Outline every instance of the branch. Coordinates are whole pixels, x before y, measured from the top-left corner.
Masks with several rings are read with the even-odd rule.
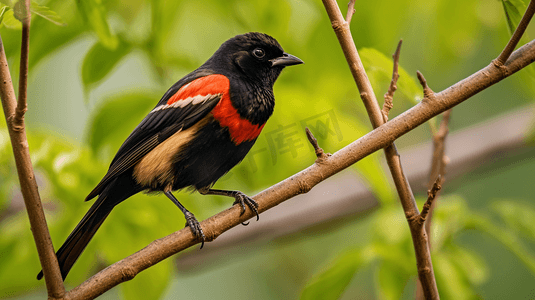
[[[330,156],[330,154],[325,154],[322,148],[318,145],[318,141],[317,140],[307,126],[305,129],[307,137],[309,141],[313,147],[318,160],[317,161],[317,162],[321,162],[322,161]]]
[[[367,111],[372,113],[369,117],[373,127],[375,128],[383,124],[383,119],[371,85],[363,66],[355,46],[353,40],[349,27],[349,23],[345,21],[335,0],[323,0],[324,5],[331,20],[331,24],[336,34],[347,61],[350,66],[350,70],[360,92],[360,96],[365,106]]]
[[[399,63],[399,59],[402,42],[400,39],[396,50],[392,57],[393,57],[393,72],[391,82],[389,88],[387,92],[384,96],[384,102],[383,106],[382,111],[384,122],[388,122],[388,115],[391,108],[393,108],[393,98],[394,94],[397,89],[397,82],[399,78],[398,67]]]
[[[449,126],[448,128],[451,113],[451,109],[443,113],[442,121],[441,121],[439,129],[436,133],[433,134],[433,153],[429,178],[429,181],[427,185],[428,189],[431,189],[433,185],[435,180],[439,175],[442,176],[442,183],[444,179],[446,163],[445,148],[445,140],[449,132]]]
[[[423,208],[419,218],[419,223],[424,226],[428,239],[429,248],[431,248],[431,242],[430,238],[431,234],[431,223],[434,209],[436,205],[436,201],[433,202],[445,179],[444,177],[447,163],[447,158],[445,154],[445,140],[449,132],[449,126],[448,128],[451,112],[451,108],[442,114],[443,116],[442,120],[440,124],[439,130],[433,133],[433,152],[428,185],[428,198]],[[416,293],[416,299],[425,299],[420,281],[418,281]],[[423,76],[419,73],[424,82]]]
[[[425,101],[434,100],[431,98],[433,98],[435,94],[429,87],[425,78],[421,72],[419,71],[417,71],[417,76],[423,88],[424,99],[421,101]]]
[[[24,116],[27,110],[27,85],[28,69],[30,24],[31,16],[29,12],[29,1],[27,0],[17,2],[16,6],[19,7],[17,16],[22,24],[21,58],[20,59],[19,86],[18,100],[14,119],[13,121],[16,126],[23,126]]]
[[[419,278],[422,283],[425,297],[428,299],[439,299],[438,288],[437,288],[429,249],[426,236],[422,227],[418,226],[414,220],[419,215],[419,211],[407,178],[404,174],[400,158],[395,145],[393,143],[384,149],[387,162],[409,225],[415,250]],[[331,21],[332,26],[337,36],[360,93],[369,117],[374,128],[381,126],[386,120],[379,106],[374,94],[373,89],[362,64],[352,37],[349,27],[349,23],[344,21],[339,8],[335,0],[322,0]],[[400,44],[397,45],[399,50]]]
[[[355,12],[355,7],[354,9],[355,4],[355,0],[350,0],[350,2],[348,4],[348,10],[346,15],[346,19],[345,19],[347,23],[351,23],[352,18]]]
[[[181,272],[198,272],[209,269],[246,245],[253,243],[263,243],[276,238],[305,230],[320,223],[325,224],[339,225],[340,218],[346,219],[351,216],[358,215],[377,207],[379,204],[374,196],[359,179],[359,175],[352,172],[342,172],[327,179],[306,194],[292,198],[291,203],[276,207],[266,212],[262,221],[249,228],[239,226],[221,236],[202,251],[190,251],[182,253],[177,259],[175,265]],[[531,126],[535,121],[535,103],[512,110],[481,123],[476,124],[447,136],[448,157],[452,162],[447,164],[447,173],[456,178],[476,168],[495,163],[491,158],[500,152],[506,156],[500,156],[501,160],[511,159],[526,151],[530,146],[525,137],[529,134]],[[425,167],[425,159],[431,160],[432,139],[428,142],[399,150],[404,158],[404,163],[410,163],[412,167],[405,171],[415,194],[429,189],[420,183],[429,177],[429,165]],[[327,193],[333,190],[338,190],[337,194]],[[472,138],[476,135],[481,138],[476,141]],[[430,217],[428,216],[425,226],[429,224]]]
[[[502,66],[507,60],[510,56],[513,51],[523,35],[529,23],[535,12],[535,0],[531,0],[521,20],[511,38],[506,46],[502,52],[499,56],[494,62],[495,62],[497,66]]]
[[[515,51],[502,69],[497,67],[492,63],[478,72],[437,94],[433,103],[423,101],[380,127],[372,131],[335,153],[321,164],[315,164],[259,193],[253,197],[259,204],[259,212],[265,211],[299,194],[305,193],[320,182],[345,169],[367,156],[389,145],[401,136],[424,123],[433,117],[461,103],[470,97],[513,74],[535,61],[535,40]],[[130,256],[112,265],[93,276],[77,287],[66,294],[68,299],[83,299],[96,297],[122,282],[132,279],[140,272],[170,256],[198,243],[188,227],[151,243],[145,248]],[[209,241],[213,240],[221,234],[231,228],[238,225],[254,216],[252,212],[248,210],[240,217],[241,209],[234,206],[202,222],[202,227]]]
[[[432,187],[428,192],[428,197],[426,202],[423,207],[421,214],[419,216],[419,220],[418,222],[423,226],[428,216],[431,212],[433,205],[434,201],[433,201],[436,197],[437,193],[442,189],[441,185],[442,179],[440,175],[436,178],[436,179]]]
[[[446,168],[448,162],[448,158],[445,154],[445,141],[447,136],[449,132],[449,126],[448,128],[451,112],[451,108],[443,113],[443,117],[438,131],[433,134],[433,151],[429,181],[427,185],[428,189],[432,190],[438,182],[434,180],[440,178],[439,185],[443,184],[445,180]],[[429,237],[431,224],[432,212],[436,202],[433,202],[428,220],[425,224],[425,229]]]
[[[2,41],[0,37],[0,95],[13,150],[22,193],[29,218],[40,261],[43,267],[49,298],[60,298],[66,295],[58,264],[51,240],[41,202],[30,157],[28,143],[25,131],[24,118],[27,105],[27,95],[26,91],[27,85],[30,17],[30,0],[18,2],[18,16],[22,24],[22,34],[19,91],[18,102],[16,98]]]
[[[424,227],[427,239],[429,249],[431,249],[431,241],[430,237],[431,227],[431,222],[436,203],[435,199],[439,190],[441,189],[441,185],[444,181],[444,177],[447,157],[445,155],[445,140],[449,130],[448,126],[451,112],[451,108],[443,113],[443,117],[438,131],[433,130],[434,127],[431,127],[433,134],[433,152],[428,187],[428,198],[417,220],[419,225]],[[424,89],[424,93],[426,100],[433,96],[433,93],[428,86],[423,74],[417,72],[418,77]],[[426,299],[423,291],[423,287],[419,278],[417,281],[416,299]]]

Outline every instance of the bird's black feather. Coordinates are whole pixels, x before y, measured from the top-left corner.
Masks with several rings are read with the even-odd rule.
[[[178,131],[187,129],[204,117],[215,107],[221,98],[219,97],[214,97],[200,104],[194,105],[190,104],[182,108],[177,108],[155,111],[146,116],[121,146],[112,162],[107,173],[95,188],[87,195],[86,202],[100,194],[111,180],[134,166],[139,160],[169,137]],[[172,89],[178,91],[179,87]],[[171,96],[166,97],[168,100]],[[189,83],[185,82],[182,85]]]

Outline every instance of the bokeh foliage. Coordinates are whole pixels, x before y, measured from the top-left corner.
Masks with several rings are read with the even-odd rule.
[[[236,189],[252,194],[293,174],[313,163],[314,155],[304,136],[304,126],[310,127],[326,151],[334,152],[368,132],[371,128],[346,64],[320,1],[304,0],[245,1],[83,0],[33,1],[30,64],[30,95],[27,119],[31,154],[36,170],[54,245],[58,247],[90,206],[82,201],[107,170],[107,165],[122,142],[170,85],[202,63],[229,37],[248,31],[261,31],[276,37],[285,50],[303,59],[307,64],[287,69],[275,85],[276,111],[248,157],[218,182],[217,186]],[[422,95],[413,74],[419,68],[437,92],[489,63],[507,42],[510,29],[516,25],[526,5],[523,1],[432,1],[418,3],[403,1],[370,1],[359,3],[352,24],[353,35],[379,100],[386,91],[391,77],[391,55],[399,38],[403,37],[400,77],[391,117],[414,105]],[[367,230],[365,236],[352,236],[342,249],[324,257],[311,253],[309,265],[299,267],[307,277],[285,289],[292,297],[332,299],[352,294],[349,288],[362,272],[372,272],[370,298],[395,299],[408,295],[414,285],[415,263],[409,232],[395,193],[381,164],[381,156],[375,153],[350,169],[360,174],[381,203],[381,207],[355,222]],[[484,209],[475,208],[461,195],[445,195],[434,216],[433,255],[439,290],[443,299],[475,298],[482,293],[481,287],[491,277],[489,261],[456,238],[468,231],[490,236],[512,252],[534,277],[535,265],[530,246],[534,241],[534,206],[524,201],[497,199],[483,204]],[[136,195],[115,209],[75,266],[67,281],[68,286],[78,284],[98,270],[138,250],[151,241],[184,227],[184,219],[172,203],[159,196]],[[43,288],[43,283],[35,280],[39,265],[20,195],[7,132],[3,119],[0,125],[0,297],[14,297]],[[499,88],[475,97],[454,111],[452,125],[459,127],[468,125],[529,101],[534,92],[526,73],[522,72]],[[166,260],[119,287],[125,299],[154,299],[163,296],[174,275],[172,260]],[[48,91],[43,77],[60,78],[45,68],[51,60],[58,62],[58,53],[85,45],[81,61],[62,61],[78,67],[79,97],[58,98],[57,91]],[[13,14],[16,3],[2,0],[2,26],[0,30],[14,79],[17,75],[21,26]],[[231,200],[184,193],[179,193],[181,201],[201,220],[229,206]],[[47,115],[57,119],[85,120],[83,138],[66,123],[62,127],[48,121]],[[413,144],[429,138],[428,128],[424,126],[399,140],[399,144]],[[140,58],[143,65],[138,74],[121,73],[117,70]],[[297,242],[294,251],[272,250],[271,259],[285,260],[274,253],[283,253],[288,262],[302,250]],[[64,109],[73,103],[81,103],[88,110],[82,113]],[[127,83],[118,84],[118,72]],[[340,6],[344,11],[346,2],[340,1]]]

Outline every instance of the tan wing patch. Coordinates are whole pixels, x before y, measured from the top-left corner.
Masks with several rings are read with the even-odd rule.
[[[213,119],[213,118],[210,114],[192,126],[185,130],[180,130],[161,143],[141,159],[138,164],[134,167],[133,176],[138,183],[144,186],[149,186],[153,188],[164,185],[164,191],[171,191],[174,183],[173,168],[172,158],[180,151],[184,145],[191,141],[200,128]]]

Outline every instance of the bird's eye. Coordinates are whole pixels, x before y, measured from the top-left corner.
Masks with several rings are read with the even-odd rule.
[[[259,48],[255,48],[252,53],[255,57],[260,59],[264,57],[265,55],[265,51],[263,49]]]

